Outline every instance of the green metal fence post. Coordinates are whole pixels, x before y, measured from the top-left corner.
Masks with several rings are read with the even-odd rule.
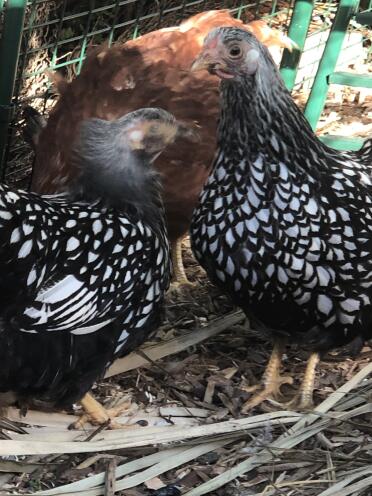
[[[288,89],[292,90],[295,83],[299,61],[306,39],[313,11],[316,2],[312,0],[296,0],[294,6],[291,21],[289,26],[288,35],[297,45],[298,49],[291,52],[285,49],[280,67],[280,71],[285,84]]]
[[[3,30],[2,37],[0,43],[0,67],[1,73],[0,96],[0,176],[3,177],[4,159],[8,136],[8,130],[12,117],[13,110],[12,103],[13,92],[17,69],[18,58],[27,0],[7,0],[5,4]]]
[[[329,77],[334,71],[342,46],[347,30],[351,16],[357,11],[359,4],[359,0],[340,0],[339,4],[328,39],[325,46],[324,50],[305,109],[304,113],[312,128],[315,129],[325,104],[328,91]]]

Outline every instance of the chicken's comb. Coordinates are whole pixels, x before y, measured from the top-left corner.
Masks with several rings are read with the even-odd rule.
[[[131,128],[128,135],[129,146],[133,150],[145,149],[147,145],[145,140],[149,138],[161,141],[165,146],[175,141],[176,139],[181,137],[189,140],[195,142],[199,140],[199,134],[194,126],[176,120],[167,122],[149,119],[135,123]]]
[[[162,122],[155,120],[145,120],[135,123],[130,129],[128,136],[129,145],[132,150],[146,149],[146,141],[148,138],[157,139],[163,142],[165,145],[174,141],[177,131],[177,124],[170,122]]]

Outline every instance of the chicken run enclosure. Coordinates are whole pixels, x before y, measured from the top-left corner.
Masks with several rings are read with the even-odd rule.
[[[0,417],[0,495],[4,495],[157,496],[304,496],[372,496],[372,348],[366,344],[355,358],[350,345],[322,357],[314,393],[315,409],[303,411],[268,400],[244,415],[241,409],[251,397],[265,369],[272,348],[266,336],[250,328],[247,318],[222,292],[212,285],[193,257],[188,239],[183,242],[184,263],[190,284],[183,290],[170,291],[166,296],[165,319],[155,335],[140,348],[113,363],[102,380],[93,387],[94,396],[107,407],[120,410],[118,422],[131,428],[109,430],[108,423],[69,431],[68,427],[81,411],[77,405],[66,411],[46,411],[32,406],[23,418],[14,406],[9,409],[6,420]],[[35,143],[26,132],[24,107],[31,106],[47,119],[60,96],[59,88],[78,77],[90,52],[100,45],[116,47],[152,31],[175,26],[194,15],[214,9],[228,9],[234,17],[248,23],[260,19],[293,44],[279,43],[270,48],[287,88],[317,134],[326,144],[342,150],[357,151],[366,137],[372,137],[372,45],[371,30],[372,0],[0,0],[0,170],[3,182],[28,190],[31,186]],[[292,377],[283,376],[283,398],[289,399],[302,379],[308,354],[298,345],[285,351],[282,367]],[[91,95],[82,93],[81,100],[87,102]],[[97,103],[92,89],[92,107]],[[150,107],[144,99],[142,107]]]

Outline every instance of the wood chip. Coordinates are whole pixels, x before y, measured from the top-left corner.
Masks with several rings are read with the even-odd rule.
[[[116,467],[116,460],[115,458],[111,458],[108,462],[105,477],[104,496],[114,496],[116,491],[116,479],[115,475]]]
[[[144,484],[148,489],[153,490],[157,490],[167,486],[161,481],[162,480],[158,477],[154,477],[154,478],[148,480],[144,482]]]
[[[215,389],[215,382],[212,380],[208,380],[206,389],[205,390],[204,397],[203,401],[206,403],[210,403],[211,404],[212,402]]]

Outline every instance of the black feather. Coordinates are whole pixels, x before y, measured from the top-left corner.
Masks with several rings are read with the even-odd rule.
[[[13,189],[5,185],[0,186],[0,333],[0,393],[13,393],[21,405],[36,400],[60,407],[68,405],[80,399],[117,356],[123,356],[142,343],[161,321],[163,295],[169,284],[170,274],[169,252],[158,178],[151,170],[151,152],[133,158],[127,143],[128,124],[155,117],[161,122],[172,122],[173,116],[160,110],[143,109],[107,125],[97,119],[83,126],[78,152],[82,173],[92,181],[80,181],[78,188],[58,196],[42,196]],[[108,179],[114,166],[117,190],[113,193]],[[133,197],[132,189],[138,191],[138,183],[142,184],[141,197]],[[91,174],[90,167],[94,167],[95,185]],[[159,142],[159,149],[164,148],[165,142]]]
[[[30,106],[26,106],[23,110],[23,117],[25,120],[25,124],[22,129],[23,136],[26,142],[35,150],[37,146],[39,139],[40,134],[42,130],[46,125],[46,120],[37,110]]]

